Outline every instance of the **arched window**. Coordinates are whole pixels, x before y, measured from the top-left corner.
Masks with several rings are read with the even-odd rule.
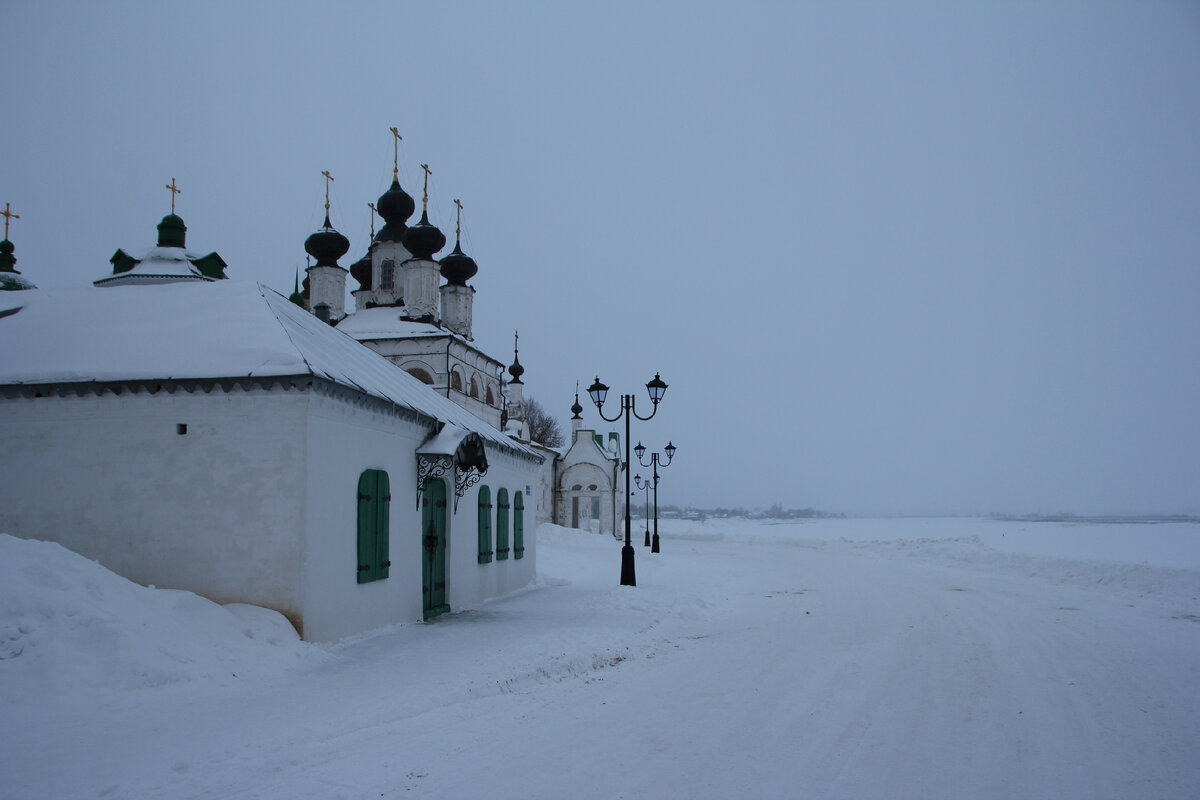
[[[388,259],[383,261],[381,265],[379,287],[382,290],[390,291],[394,289],[395,283],[395,269],[393,260]]]
[[[525,548],[523,544],[523,493],[518,489],[514,494],[513,501],[513,550],[515,559],[522,559]]]
[[[461,393],[463,390],[463,386],[461,374],[456,371],[451,371],[450,384],[452,390],[457,391]]]
[[[509,496],[506,488],[498,489],[497,500],[496,531],[496,560],[507,560],[509,556]]]
[[[416,378],[425,384],[430,385],[434,383],[433,377],[425,370],[417,367],[413,367],[406,370],[409,374]]]
[[[390,487],[387,472],[368,468],[361,474],[358,484],[357,507],[357,582],[361,584],[388,578],[390,565],[389,554]]]
[[[494,406],[495,402],[493,390],[490,385],[486,387],[485,396],[485,402],[490,406]]]
[[[480,392],[478,383],[475,376],[470,377],[470,397],[477,399],[480,397]]]
[[[492,508],[490,490],[486,485],[480,487],[478,493],[478,564],[490,563],[493,556],[491,534],[491,512]]]

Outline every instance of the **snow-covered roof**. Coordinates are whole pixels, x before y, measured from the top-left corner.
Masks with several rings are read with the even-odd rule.
[[[19,291],[35,289],[36,287],[33,283],[17,272],[0,271],[0,290],[4,290]]]
[[[168,247],[156,246],[138,257],[126,256],[137,263],[127,271],[106,275],[94,282],[97,286],[115,282],[131,282],[135,280],[149,280],[159,278],[190,279],[209,281],[214,279],[207,276],[192,262],[202,260],[207,255],[178,247]]]
[[[225,280],[122,287],[118,290],[94,288],[60,288],[0,293],[0,384],[23,384],[248,378],[310,375],[342,385],[463,429],[479,433],[485,440],[528,455],[537,455],[403,371],[383,357],[321,321],[261,283]]]
[[[457,337],[451,330],[426,322],[415,322],[402,319],[404,308],[395,306],[378,306],[353,312],[338,322],[337,329],[359,341],[392,338],[445,337]]]

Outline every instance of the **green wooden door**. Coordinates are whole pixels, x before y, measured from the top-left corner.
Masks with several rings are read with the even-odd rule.
[[[447,601],[446,574],[446,511],[447,507],[445,483],[441,480],[429,480],[425,483],[422,499],[422,517],[423,615],[426,620],[450,610]]]

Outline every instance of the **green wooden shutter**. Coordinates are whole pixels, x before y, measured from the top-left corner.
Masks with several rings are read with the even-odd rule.
[[[377,486],[376,519],[376,548],[377,558],[376,579],[385,579],[389,577],[390,562],[389,557],[390,521],[390,483],[388,475],[385,471],[376,471]]]
[[[361,584],[372,580],[376,562],[375,537],[376,514],[374,508],[375,479],[370,469],[360,475],[358,486],[357,509],[357,582]]]
[[[523,494],[519,489],[514,493],[513,504],[513,536],[514,558],[519,559],[523,558],[524,549],[523,538]]]
[[[389,574],[389,547],[390,483],[386,472],[370,469],[361,474],[358,482],[357,505],[357,562],[356,579],[359,584],[387,578]]]
[[[508,492],[506,488],[500,488],[497,494],[496,541],[496,560],[507,560],[509,556],[508,524],[509,512]]]
[[[491,494],[488,486],[481,486],[478,492],[478,564],[490,563],[493,556],[491,534]]]

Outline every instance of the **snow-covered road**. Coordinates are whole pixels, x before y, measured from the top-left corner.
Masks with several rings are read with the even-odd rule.
[[[857,528],[877,535],[845,538],[835,521],[774,529],[751,523],[668,524],[661,557],[638,548],[638,588],[618,587],[619,545],[608,539],[545,526],[538,531],[540,585],[511,598],[423,625],[402,626],[328,647],[299,646],[290,665],[237,678],[198,678],[160,687],[116,692],[77,690],[65,704],[8,696],[0,765],[2,797],[343,798],[389,797],[670,798],[1194,798],[1200,791],[1200,571],[1008,554],[981,545],[972,526],[1002,524],[976,520],[939,528],[941,539],[895,539],[889,521],[859,522]]]

